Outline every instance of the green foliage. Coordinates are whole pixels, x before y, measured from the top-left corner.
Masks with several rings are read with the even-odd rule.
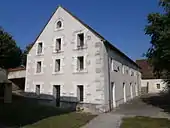
[[[6,32],[0,27],[0,67],[7,69],[10,68],[14,68],[20,65],[21,63],[21,57],[22,53],[21,49],[17,46],[15,41],[14,40],[11,35]]]
[[[170,0],[160,0],[159,4],[163,9],[164,10],[163,13],[152,13],[148,15],[148,24],[145,29],[145,34],[150,36],[151,38],[151,42],[150,40],[151,45],[146,54],[146,56],[153,67],[154,69],[154,73],[159,76],[163,76],[168,83],[170,79],[170,65],[169,67],[170,61]]]
[[[30,43],[32,44],[28,44],[23,52],[22,57],[22,63],[25,67],[26,65],[27,55],[34,44],[35,43]]]

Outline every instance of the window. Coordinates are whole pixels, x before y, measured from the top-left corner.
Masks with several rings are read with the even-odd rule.
[[[84,57],[82,56],[78,57],[77,58],[77,70],[80,71],[84,69]]]
[[[114,63],[112,57],[111,59],[111,71],[115,70],[114,69]]]
[[[84,99],[84,89],[83,85],[78,85],[77,88],[77,97],[79,101],[83,101]]]
[[[134,72],[132,70],[131,72],[131,76],[134,76]]]
[[[42,65],[41,61],[39,61],[38,60],[37,65],[36,73],[41,73],[41,69]]]
[[[40,85],[36,85],[36,90],[35,91],[36,95],[40,95]]]
[[[58,51],[56,52],[61,51],[61,38],[57,38],[59,39],[56,39],[55,46],[55,51]]]
[[[57,30],[58,29],[62,27],[62,22],[60,21],[58,21],[56,25]]]
[[[84,35],[85,34],[81,33],[77,35],[77,47],[79,48],[83,48],[84,44]]]
[[[61,66],[60,62],[61,64],[60,59],[56,59],[55,62],[55,72],[59,72],[60,71],[60,67]]]
[[[129,70],[127,68],[126,70],[126,74],[129,74]]]
[[[38,47],[37,54],[42,54],[42,49],[43,45],[41,41],[39,44],[38,42]]]
[[[160,89],[160,84],[157,84],[157,89]]]

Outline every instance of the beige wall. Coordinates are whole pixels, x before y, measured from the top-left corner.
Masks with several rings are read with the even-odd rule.
[[[136,67],[117,53],[113,51],[108,51],[104,44],[102,40],[84,26],[78,21],[66,12],[63,8],[59,7],[41,34],[36,41],[33,47],[27,57],[26,79],[25,90],[27,92],[35,92],[35,88],[36,84],[40,84],[40,93],[49,95],[53,95],[53,85],[61,85],[61,97],[77,97],[77,85],[84,85],[84,103],[97,104],[96,108],[104,108],[108,109],[109,104],[110,86],[111,81],[116,83],[116,98],[117,104],[121,103],[123,97],[122,92],[122,85],[124,81],[126,83],[127,99],[129,98],[129,83],[132,82],[133,86],[133,95],[136,96],[135,91],[135,83],[138,88],[141,86],[137,83],[140,83],[136,76],[124,75],[121,73],[110,72],[109,65],[110,65],[109,58],[112,57],[120,64],[124,64],[132,70],[134,70],[138,74]],[[75,69],[75,62],[74,58],[79,55],[85,56],[85,68],[84,72],[78,73]],[[76,50],[76,35],[82,31],[85,35],[86,48],[80,51]],[[57,54],[53,52],[54,45],[54,41],[56,37],[61,37],[63,41],[62,52]],[[53,68],[54,64],[53,61],[55,58],[59,58],[62,60],[61,65],[61,72],[56,74],[53,73]],[[43,62],[42,67],[43,71],[40,75],[35,73],[36,67],[36,62],[40,60]],[[43,42],[43,55],[36,55],[37,46],[38,42]],[[60,31],[55,30],[55,24],[60,18],[65,26]],[[72,98],[68,99],[72,101]]]
[[[166,86],[166,85],[163,81],[162,79],[145,79],[147,80],[142,80],[141,83],[142,87],[147,87],[147,82],[149,86],[148,87],[148,93],[158,93],[164,90]],[[157,84],[160,84],[160,89],[157,88]]]

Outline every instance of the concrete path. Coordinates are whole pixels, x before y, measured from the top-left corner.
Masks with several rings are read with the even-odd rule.
[[[119,114],[105,113],[106,114],[102,114],[95,118],[87,124],[84,126],[80,128],[119,128],[121,123],[121,119],[125,116]]]

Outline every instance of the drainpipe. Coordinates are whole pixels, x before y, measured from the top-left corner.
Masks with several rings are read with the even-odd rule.
[[[108,53],[108,48],[109,48],[106,44],[106,53],[108,65],[108,83],[109,97],[109,111],[112,111],[111,101],[111,97],[110,84],[110,59]],[[104,42],[105,42],[105,41],[104,40]]]

